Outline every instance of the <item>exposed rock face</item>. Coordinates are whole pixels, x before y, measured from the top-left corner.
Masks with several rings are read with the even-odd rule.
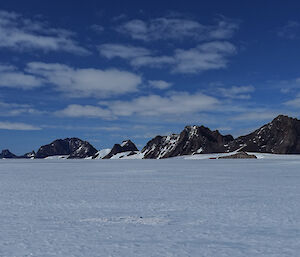
[[[28,159],[35,158],[36,154],[35,151],[31,151],[31,152],[25,154],[19,157],[19,158],[23,158]]]
[[[41,146],[37,153],[36,154],[35,158],[44,158],[49,156],[62,155],[69,155],[68,159],[69,158],[84,158],[88,157],[93,156],[97,153],[97,150],[90,144],[86,141],[76,138],[67,138],[65,139],[58,139],[47,145]]]
[[[238,152],[238,153],[231,155],[227,156],[223,156],[217,158],[219,159],[257,159],[257,157],[256,156],[251,154],[247,154],[246,152]]]
[[[210,129],[203,126],[188,126],[179,134],[173,134],[169,136],[158,136],[153,139],[149,141],[142,151],[145,159],[156,159],[172,157],[184,155],[188,155],[200,153],[219,153],[224,152],[228,150],[228,143],[234,140],[232,136],[228,135],[224,136],[219,133],[219,131],[211,131]]]
[[[12,153],[7,149],[4,149],[0,154],[0,159],[6,158],[7,159],[19,158],[14,154]]]
[[[265,125],[251,133],[247,135],[238,138],[233,141],[230,145],[230,150],[239,148],[244,145],[241,150],[248,152],[275,153],[274,154],[300,154],[300,121],[294,118],[282,115],[280,115],[271,122]]]
[[[0,154],[0,158],[44,158],[50,156],[65,155],[69,158],[83,158],[92,157],[96,159],[105,159],[126,157],[137,154],[137,158],[156,159],[187,155],[206,153],[215,153],[230,152],[238,150],[238,151],[283,154],[300,154],[300,120],[279,114],[274,120],[249,134],[235,139],[230,135],[222,135],[217,130],[213,131],[203,126],[188,126],[179,134],[174,134],[167,136],[157,136],[148,142],[146,146],[142,149],[142,153],[137,153],[138,149],[130,140],[123,141],[123,144],[115,144],[111,150],[107,149],[98,152],[92,145],[87,142],[77,138],[58,139],[47,145],[41,146],[37,153],[31,152],[19,157],[13,154],[8,150],[3,150]],[[119,156],[120,153],[126,153]]]
[[[229,152],[238,150],[248,152],[255,152],[281,154],[300,154],[300,121],[294,118],[282,115],[280,115],[271,122],[265,125],[253,132],[247,135],[239,137],[235,140],[231,135],[223,136],[217,131],[213,131],[203,126],[187,126],[179,135],[175,134],[168,136],[158,136],[149,141],[142,151],[145,159],[155,159],[194,154],[201,153],[214,153]]]
[[[178,142],[180,135],[176,134],[171,134],[173,135],[165,136],[157,136],[148,142],[144,148],[143,147],[142,152],[144,155],[144,159],[155,159],[166,158],[167,155],[174,150]]]
[[[109,159],[113,156],[119,153],[126,152],[133,152],[138,151],[138,150],[134,143],[130,140],[125,140],[127,141],[123,141],[121,145],[119,144],[115,144],[111,150],[107,155],[102,158],[104,159]]]

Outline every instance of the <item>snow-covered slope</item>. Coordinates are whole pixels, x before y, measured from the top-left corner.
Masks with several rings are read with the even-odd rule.
[[[110,154],[108,153],[112,150],[109,148],[107,149],[103,149],[97,152],[93,157],[89,157],[89,158],[96,159],[101,159],[108,154]]]
[[[44,159],[49,160],[53,160],[66,159],[70,156],[68,155],[56,155],[54,156],[49,156],[44,158]]]
[[[142,159],[144,155],[141,152],[137,151],[128,151],[126,152],[118,153],[112,156],[110,159]]]
[[[142,257],[157,256],[192,256],[219,257],[266,256],[279,257],[298,256],[300,251],[300,172],[300,158],[296,159],[284,159],[286,155],[275,159],[245,160],[189,160],[179,159],[149,160],[97,160],[93,161],[81,160],[0,160],[0,211],[1,215],[0,244],[0,257],[49,256],[104,256],[125,257],[138,256]]]

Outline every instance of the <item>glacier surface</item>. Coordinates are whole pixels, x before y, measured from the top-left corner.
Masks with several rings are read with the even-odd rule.
[[[0,160],[0,257],[41,256],[45,257],[56,256],[199,256],[281,256],[300,256],[300,156],[272,156],[265,155],[259,160],[205,160],[197,159],[133,160],[67,160],[63,159],[29,160]]]

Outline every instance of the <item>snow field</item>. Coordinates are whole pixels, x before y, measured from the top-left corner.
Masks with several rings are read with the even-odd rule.
[[[254,160],[189,160],[181,159],[153,160],[0,160],[0,257],[37,256],[187,256],[299,256],[300,248],[300,158],[296,156],[280,156],[272,159],[266,158]]]

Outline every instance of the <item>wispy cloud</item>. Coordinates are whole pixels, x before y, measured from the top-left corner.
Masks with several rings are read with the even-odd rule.
[[[64,109],[57,112],[54,114],[65,117],[83,117],[92,118],[113,119],[132,116],[144,116],[161,117],[167,115],[179,116],[183,114],[192,114],[197,112],[213,110],[219,103],[218,99],[199,93],[192,94],[185,92],[169,92],[164,96],[156,95],[152,94],[152,95],[138,97],[128,101],[115,100],[98,102],[100,106],[84,105],[73,104],[68,106]]]
[[[80,117],[95,118],[112,119],[114,117],[113,116],[110,110],[95,106],[87,105],[81,105],[73,104],[68,106],[64,109],[56,112],[55,114],[59,116],[66,117],[72,117],[76,118]]]
[[[103,44],[98,46],[98,49],[101,55],[105,56],[106,58],[111,59],[117,57],[127,59],[133,59],[139,57],[147,56],[151,55],[151,51],[145,48],[140,47],[136,47],[128,45],[114,44]]]
[[[228,60],[227,57],[232,55],[236,53],[236,49],[234,45],[228,42],[217,41],[201,44],[194,48],[187,50],[177,49],[175,53],[175,57],[176,63],[173,69],[174,72],[183,73],[195,73],[207,70],[221,69],[227,67]]]
[[[277,34],[280,37],[290,39],[294,39],[298,37],[299,37],[300,33],[300,23],[296,21],[288,21],[286,24],[278,29]]]
[[[2,65],[0,65],[0,78],[1,76],[0,83],[0,87],[15,88],[27,89],[31,89],[42,86],[42,80],[39,78],[35,76],[28,74],[24,73],[24,72],[19,70],[17,67],[9,65],[8,66]]]
[[[216,98],[205,95],[201,93],[197,93],[193,94],[185,92],[168,92],[165,96],[155,95],[142,96],[137,98],[135,98],[130,101],[112,101],[104,105],[116,116],[129,116],[133,115],[150,116],[176,115],[176,116],[188,113],[193,113],[203,111],[213,110],[220,103]]]
[[[300,108],[300,95],[297,95],[296,98],[293,99],[285,102],[284,104],[287,106],[295,108]]]
[[[86,55],[91,53],[88,50],[78,44],[74,39],[74,33],[67,30],[49,27],[47,23],[23,17],[22,15],[17,13],[4,11],[0,11],[0,48],[9,48],[17,51],[28,50],[35,50],[37,49],[45,51],[62,51],[80,55]]]
[[[223,87],[216,88],[216,91],[224,97],[234,99],[249,99],[251,98],[251,94],[249,93],[253,93],[255,90],[256,89],[252,86],[250,85],[248,86],[241,86]]]
[[[95,32],[100,34],[101,33],[105,30],[103,26],[96,24],[94,24],[90,26],[90,29],[94,31]]]
[[[151,87],[163,90],[168,89],[171,87],[172,87],[173,84],[170,82],[165,81],[161,80],[149,80],[148,82]]]
[[[195,48],[185,49],[175,49],[174,54],[169,56],[163,55],[161,56],[153,54],[150,50],[139,47],[109,44],[99,46],[99,50],[100,54],[110,59],[116,57],[123,58],[129,61],[132,66],[137,67],[151,67],[158,68],[168,66],[173,73],[196,73],[208,70],[210,70],[226,68],[228,63],[228,58],[236,53],[237,51],[235,46],[229,42],[225,41],[214,41],[198,44]]]
[[[101,69],[87,68],[78,69],[62,64],[53,64],[37,62],[32,62],[27,65],[26,71],[35,76],[42,78],[45,83],[55,86],[55,89],[66,94],[67,96],[74,97],[105,97],[125,94],[138,91],[138,86],[142,83],[142,78],[134,73],[115,69],[99,70]]]
[[[230,38],[239,27],[238,22],[234,21],[221,17],[215,24],[211,25],[204,25],[195,20],[185,18],[163,17],[158,18],[145,21],[137,19],[125,22],[117,28],[118,32],[128,35],[135,39],[146,41],[163,40],[171,39],[182,40],[189,38],[199,41],[200,40],[215,40],[226,39]]]
[[[23,115],[23,116],[27,114],[30,115],[38,115],[43,113],[43,112],[34,108],[30,105],[24,104],[8,103],[0,100],[0,116],[5,117],[10,117]]]
[[[26,131],[35,130],[41,130],[41,128],[39,127],[24,123],[12,122],[0,122],[0,129],[7,130],[22,130]]]

